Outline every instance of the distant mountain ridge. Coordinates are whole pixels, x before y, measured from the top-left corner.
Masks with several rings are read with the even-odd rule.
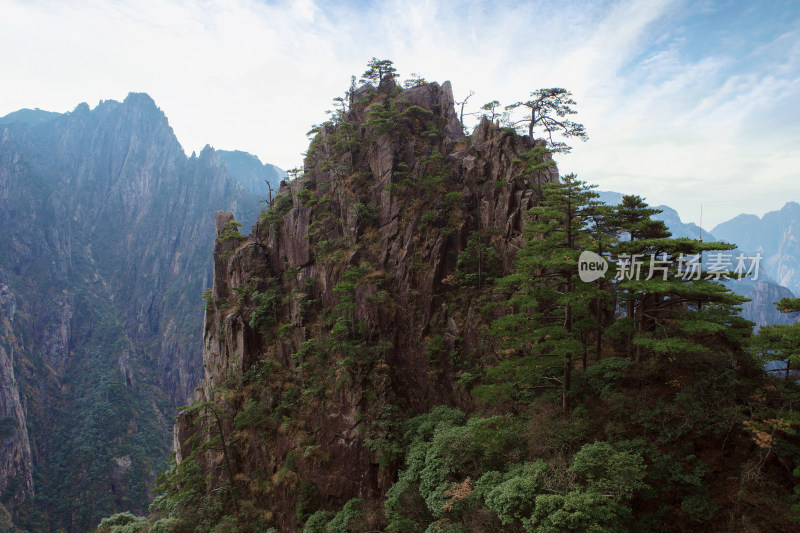
[[[238,180],[240,184],[254,194],[264,197],[268,195],[270,190],[276,193],[281,181],[287,178],[287,173],[276,166],[268,163],[262,164],[258,156],[237,150],[232,151],[216,150],[217,159],[227,167],[228,175]]]
[[[255,157],[238,151],[233,159],[207,146],[198,154],[187,157],[162,111],[146,93],[131,93],[123,102],[107,100],[92,109],[84,102],[66,114],[24,109],[0,118],[0,307],[0,421],[9,435],[0,434],[0,517],[6,507],[15,520],[35,531],[86,531],[111,511],[146,511],[155,475],[161,470],[169,450],[169,421],[175,405],[183,405],[203,374],[199,339],[203,314],[201,292],[210,285],[215,210],[231,210],[248,228],[256,222],[265,196],[253,183],[269,170],[279,177],[283,171],[265,164],[261,175],[239,173],[236,161]]]
[[[17,123],[28,124],[36,124],[46,122],[55,119],[63,115],[61,113],[46,111],[38,108],[34,109],[25,108],[8,114],[0,118],[0,124],[13,124]]]
[[[713,228],[712,233],[720,239],[737,245],[740,249],[750,252],[760,252],[763,257],[764,267],[777,282],[796,293],[800,292],[800,202],[789,201],[779,210],[766,213],[763,217],[749,214],[742,214]]]

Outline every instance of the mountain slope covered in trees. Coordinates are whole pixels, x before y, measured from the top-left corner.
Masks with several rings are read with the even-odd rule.
[[[776,330],[787,341],[785,353],[752,346],[752,324],[737,315],[743,299],[693,268],[690,257],[704,252],[732,250],[733,245],[673,237],[642,198],[625,195],[617,207],[600,204],[589,186],[572,176],[559,177],[546,143],[483,119],[471,135],[463,135],[449,85],[410,80],[405,91],[396,86],[391,62],[373,60],[365,76],[376,83],[348,91],[332,120],[318,127],[307,154],[303,176],[283,186],[247,237],[230,213],[218,212],[213,289],[207,293],[203,357],[206,378],[175,427],[176,459],[160,480],[150,519],[118,515],[102,523],[98,531],[303,531],[307,532],[624,531],[788,531],[797,529],[797,385],[789,378],[766,375],[763,363],[780,355],[794,361],[789,330]],[[579,275],[580,254],[588,250],[608,260],[638,254],[642,277],[632,263],[609,261],[607,274],[587,283]]]
[[[0,118],[0,310],[0,503],[15,521],[33,531],[85,531],[105,515],[127,509],[143,513],[152,497],[153,483],[169,454],[173,408],[184,404],[201,377],[202,289],[210,285],[214,209],[232,209],[243,220],[253,224],[264,197],[251,193],[230,176],[210,146],[191,158],[185,155],[163,113],[146,94],[131,93],[123,102],[103,101],[94,109],[83,103],[67,114],[25,109]]]

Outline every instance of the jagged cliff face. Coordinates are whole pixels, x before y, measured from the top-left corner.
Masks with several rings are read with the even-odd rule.
[[[736,217],[715,227],[711,232],[719,239],[736,244],[739,249],[752,253],[760,252],[763,258],[761,264],[763,271],[772,279],[797,294],[800,290],[800,205],[796,202],[788,202],[780,210],[767,213],[762,217],[744,214]]]
[[[20,397],[14,369],[14,350],[17,348],[13,334],[13,321],[16,309],[15,297],[8,285],[8,275],[0,266],[0,473],[0,494],[7,495],[4,499],[13,507],[23,503],[33,492],[33,478],[31,450],[26,427],[26,418]]]
[[[471,401],[458,382],[483,353],[478,284],[464,282],[464,275],[501,275],[508,272],[521,242],[526,213],[537,201],[540,184],[558,179],[557,170],[539,144],[482,121],[467,143],[454,110],[450,85],[433,83],[401,91],[388,83],[378,91],[367,85],[355,92],[351,108],[337,124],[323,126],[309,149],[303,178],[285,184],[249,237],[232,234],[231,214],[218,213],[213,292],[208,300],[203,341],[204,382],[195,399],[214,402],[232,416],[223,425],[236,480],[251,479],[237,485],[238,499],[254,502],[263,519],[285,531],[293,531],[305,508],[332,508],[356,496],[372,502],[388,490],[397,469],[392,452],[380,445],[402,416],[423,412],[435,404],[467,405]],[[174,428],[179,461],[191,454],[190,436],[202,436],[209,421],[197,412],[185,412]],[[519,157],[534,153],[542,168],[533,171]],[[464,253],[470,245],[486,252],[470,264]],[[211,453],[203,459],[210,465],[222,462],[221,454]]]
[[[746,319],[755,323],[757,327],[779,324],[787,325],[795,322],[795,318],[790,315],[777,310],[775,304],[780,300],[784,298],[792,298],[795,296],[787,288],[767,281],[760,281],[753,284],[751,289],[746,293],[746,297],[750,300],[742,305],[742,310],[741,315]]]
[[[211,148],[187,159],[162,112],[146,94],[132,94],[122,103],[107,100],[91,111],[85,103],[65,115],[33,111],[0,119],[0,278],[0,418],[14,418],[15,430],[0,441],[0,498],[26,521],[39,516],[38,527],[48,530],[84,531],[101,516],[120,509],[145,510],[152,481],[168,449],[170,406],[183,405],[201,377],[199,333],[203,316],[199,295],[210,282],[211,270],[207,257],[213,242],[213,210],[230,208],[245,220],[254,221],[260,200],[231,179]],[[32,511],[30,505],[35,493],[37,502]]]

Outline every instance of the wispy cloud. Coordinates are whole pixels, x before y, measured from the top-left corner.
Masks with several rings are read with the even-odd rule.
[[[598,182],[605,188],[641,193],[654,203],[667,203],[677,208],[686,217],[696,219],[702,203],[708,227],[742,211],[761,213],[781,207],[783,202],[800,197],[800,187],[796,183],[796,164],[800,154],[800,132],[790,118],[800,110],[800,71],[797,67],[797,47],[800,35],[795,31],[769,35],[758,42],[751,42],[753,35],[743,32],[733,38],[728,27],[705,26],[704,31],[717,35],[705,36],[704,41],[725,43],[699,54],[692,46],[692,40],[682,25],[673,25],[662,39],[653,38],[648,51],[634,64],[626,67],[615,84],[619,94],[590,102],[595,134],[591,142],[573,155],[562,159],[566,165],[579,170],[585,179]]]
[[[307,144],[304,132],[325,118],[324,112],[372,56],[392,58],[403,75],[415,72],[435,81],[452,80],[457,100],[474,89],[474,107],[495,98],[510,104],[540,87],[563,86],[573,91],[591,140],[559,159],[563,173],[573,171],[604,188],[642,194],[654,203],[669,203],[688,216],[703,202],[712,223],[745,210],[759,212],[780,207],[782,201],[800,198],[800,185],[795,185],[800,131],[794,125],[800,113],[800,10],[791,2],[775,2],[756,10],[746,3],[639,1],[575,2],[406,1],[329,3],[321,0],[257,0],[91,1],[81,3],[0,1],[0,39],[4,79],[0,87],[0,115],[25,106],[65,111],[82,101],[123,98],[130,91],[147,91],[162,106],[187,152],[205,145],[247,150],[284,167],[298,165]]]

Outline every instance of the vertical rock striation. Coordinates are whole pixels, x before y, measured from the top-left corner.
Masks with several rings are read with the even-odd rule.
[[[215,209],[232,209],[243,220],[254,223],[261,199],[232,178],[211,147],[187,158],[163,113],[147,94],[131,93],[124,102],[106,101],[91,109],[83,103],[69,113],[19,112],[0,119],[0,263],[2,297],[14,304],[2,308],[4,340],[0,347],[0,415],[16,420],[15,437],[4,439],[0,451],[0,489],[15,482],[14,497],[1,502],[16,509],[35,492],[41,505],[25,509],[25,520],[43,530],[84,530],[97,524],[98,517],[123,509],[144,512],[151,485],[168,452],[170,410],[186,401],[202,375],[200,334],[202,321],[201,291],[210,283]],[[91,501],[93,506],[73,507]]]
[[[0,493],[5,503],[14,508],[33,496],[33,482],[32,459],[25,412],[14,371],[14,350],[19,348],[13,333],[13,324],[16,307],[15,297],[9,286],[7,273],[0,266]]]
[[[218,213],[212,292],[208,300],[203,338],[204,383],[195,393],[197,402],[212,402],[230,415],[223,430],[236,476],[255,480],[248,486],[237,486],[237,498],[253,500],[269,522],[286,531],[295,530],[305,507],[333,508],[354,497],[373,502],[387,490],[398,467],[379,443],[401,415],[424,412],[438,404],[465,405],[471,401],[457,381],[465,368],[481,356],[482,334],[477,327],[481,290],[460,280],[467,267],[459,258],[473,239],[500,259],[480,265],[494,276],[509,272],[516,252],[521,248],[526,212],[537,203],[540,186],[559,177],[541,142],[501,129],[484,118],[469,138],[465,137],[454,109],[450,83],[428,84],[401,91],[392,84],[357,89],[350,109],[338,123],[323,125],[308,150],[303,178],[284,184],[248,238],[230,235],[231,213]],[[191,453],[190,437],[203,435],[209,420],[192,410],[180,414],[174,433],[179,462]],[[207,466],[221,463],[218,452],[204,455]],[[262,487],[255,481],[260,475],[272,481]],[[222,474],[208,490],[223,482]]]

